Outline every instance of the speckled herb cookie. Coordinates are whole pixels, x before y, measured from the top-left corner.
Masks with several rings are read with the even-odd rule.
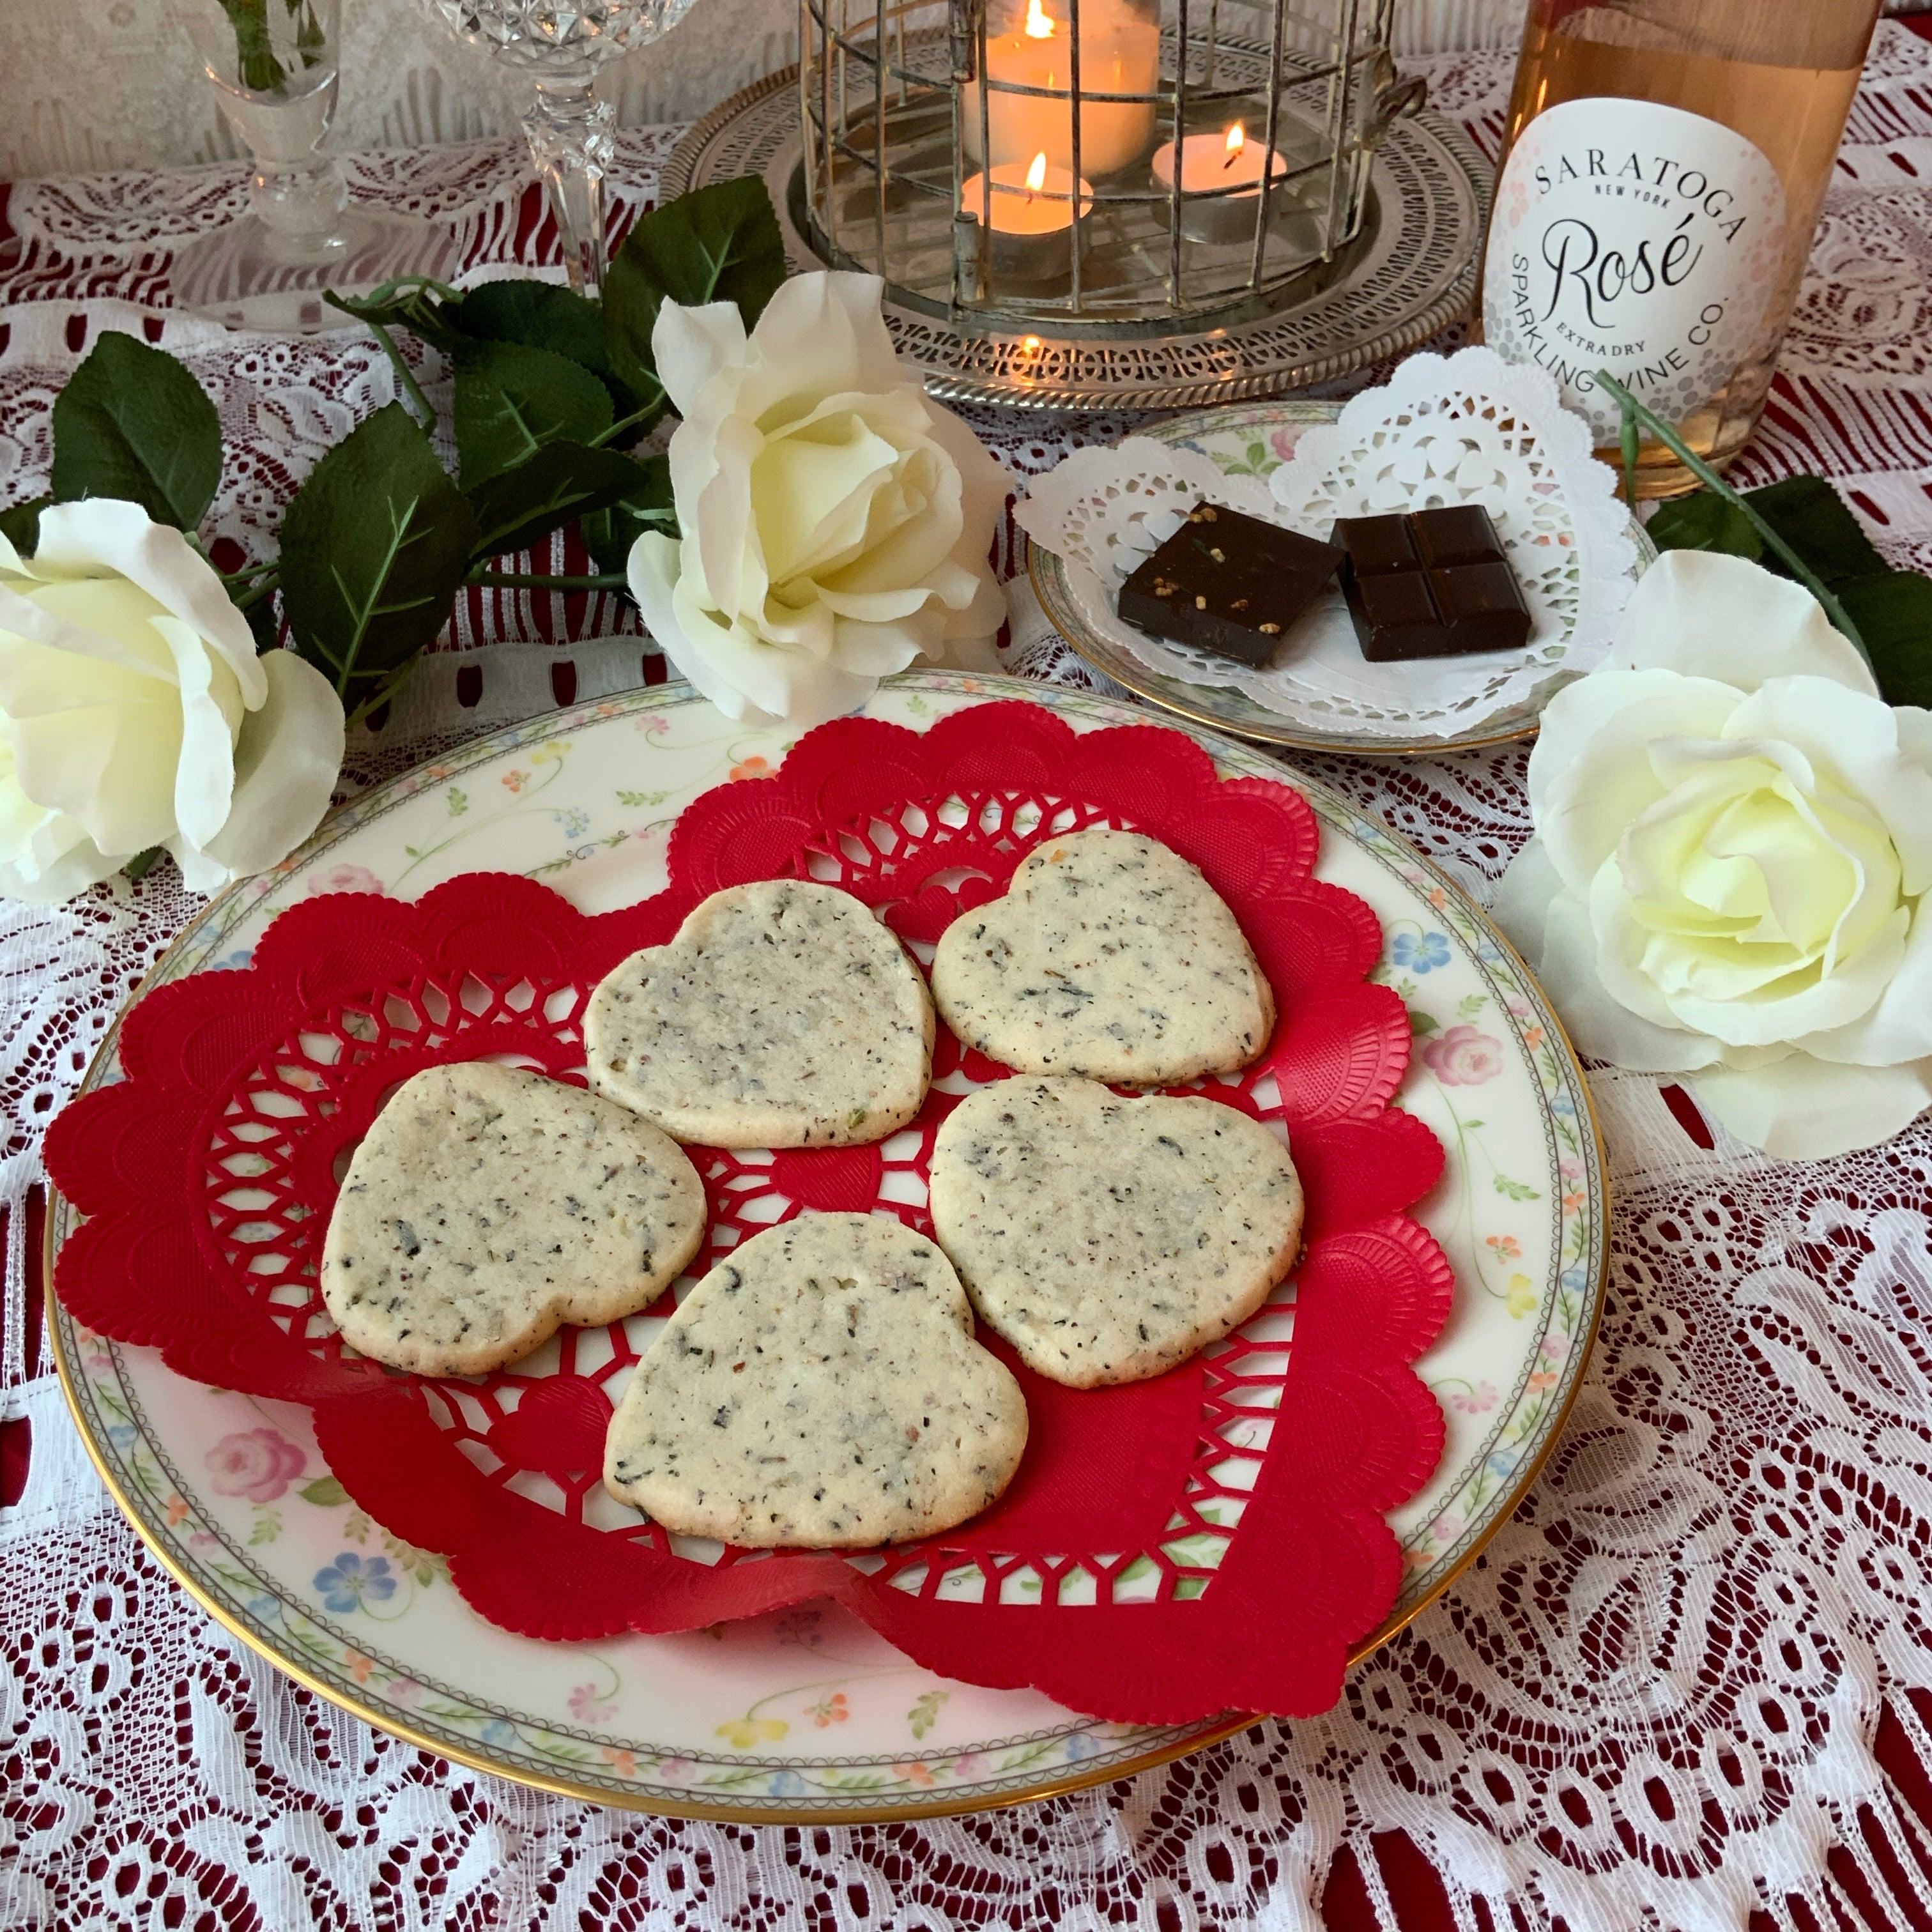
[[[670,944],[632,954],[597,987],[586,1008],[585,1034],[589,1077],[596,1090],[654,1120],[676,1139],[724,1148],[847,1145],[878,1140],[908,1123],[919,1110],[928,1088],[934,1022],[923,980],[896,938],[860,902],[834,886],[776,880],[734,886],[710,896],[688,915]]]
[[[330,1220],[320,1274],[324,1299],[345,1340],[362,1353],[397,1367],[428,1375],[476,1374],[496,1370],[532,1352],[562,1324],[604,1324],[645,1308],[668,1287],[699,1248],[707,1215],[701,1183],[684,1151],[655,1126],[610,1102],[551,1079],[491,1063],[432,1066],[404,1082],[382,1108],[354,1155]]]
[[[982,1319],[1040,1374],[1078,1388],[1141,1380],[1173,1368],[1246,1319],[1293,1268],[1300,1246],[1304,1193],[1289,1154],[1267,1127],[1217,1101],[1201,1097],[1123,1099],[1093,1082],[1017,1077],[974,1092],[952,1112],[938,1134],[929,1177],[934,1229]]]
[[[962,1041],[1022,1073],[1082,1076],[1112,1083],[1160,1086],[1249,1065],[1267,1048],[1276,1016],[1272,992],[1232,913],[1196,868],[1154,839],[1140,835],[1096,828],[1050,840],[1035,849],[1015,872],[1006,896],[960,915],[941,937],[932,967],[932,994],[941,1015]]]
[[[851,1214],[807,1214],[754,1236],[714,1268],[690,1292],[640,1364],[621,1400],[607,1436],[604,1484],[615,1497],[644,1510],[669,1529],[743,1546],[856,1549],[913,1539],[956,1525],[995,1501],[1018,1467],[1028,1432],[1025,1401],[1010,1371],[974,1340],[971,1309],[958,1278],[939,1248],[892,1217]]]

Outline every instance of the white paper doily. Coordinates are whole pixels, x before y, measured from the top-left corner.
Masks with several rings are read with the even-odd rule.
[[[1550,377],[1476,348],[1450,358],[1412,356],[1388,384],[1353,398],[1336,423],[1306,429],[1271,478],[1227,475],[1206,455],[1144,437],[1130,437],[1113,449],[1082,449],[1033,484],[1014,514],[1030,538],[1060,556],[1080,621],[1149,669],[1192,685],[1235,688],[1270,711],[1317,730],[1402,740],[1454,736],[1601,661],[1637,570],[1638,554],[1611,470],[1594,459],[1588,424],[1562,407]],[[1336,517],[1474,502],[1488,509],[1532,612],[1532,640],[1522,651],[1377,665],[1363,659],[1340,589],[1332,586],[1287,636],[1270,665],[1252,669],[1198,649],[1149,638],[1115,614],[1119,586],[1202,497],[1324,539]]]

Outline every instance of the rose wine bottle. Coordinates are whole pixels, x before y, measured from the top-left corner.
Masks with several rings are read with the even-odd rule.
[[[1708,462],[1724,468],[1754,429],[1766,398],[1876,18],[1878,0],[1531,0],[1485,252],[1479,319],[1483,338],[1508,360],[1533,362],[1556,377],[1565,403],[1588,416],[1602,455],[1619,463],[1620,410],[1594,379],[1606,368]],[[1695,487],[1695,479],[1667,449],[1646,438],[1638,459],[1639,495],[1671,496]]]

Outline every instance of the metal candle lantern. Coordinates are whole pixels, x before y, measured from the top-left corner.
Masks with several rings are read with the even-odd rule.
[[[1398,77],[1386,49],[1391,0],[802,0],[800,213],[812,248],[826,262],[881,274],[891,302],[971,335],[1034,325],[1059,337],[1102,336],[1118,346],[1282,308],[1330,280],[1364,227],[1371,158],[1394,116],[1420,105],[1422,83]]]

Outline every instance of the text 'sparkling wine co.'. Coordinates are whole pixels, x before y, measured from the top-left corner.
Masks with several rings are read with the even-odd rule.
[[[1619,442],[1619,411],[1594,381],[1598,368],[1608,369],[1700,453],[1722,466],[1750,434],[1766,396],[1876,15],[1876,0],[1531,0],[1486,250],[1480,320],[1486,340],[1507,359],[1535,363],[1556,377],[1566,402],[1588,416],[1606,454]],[[1646,440],[1639,464],[1639,494],[1666,496],[1694,487],[1694,480],[1665,448]]]

